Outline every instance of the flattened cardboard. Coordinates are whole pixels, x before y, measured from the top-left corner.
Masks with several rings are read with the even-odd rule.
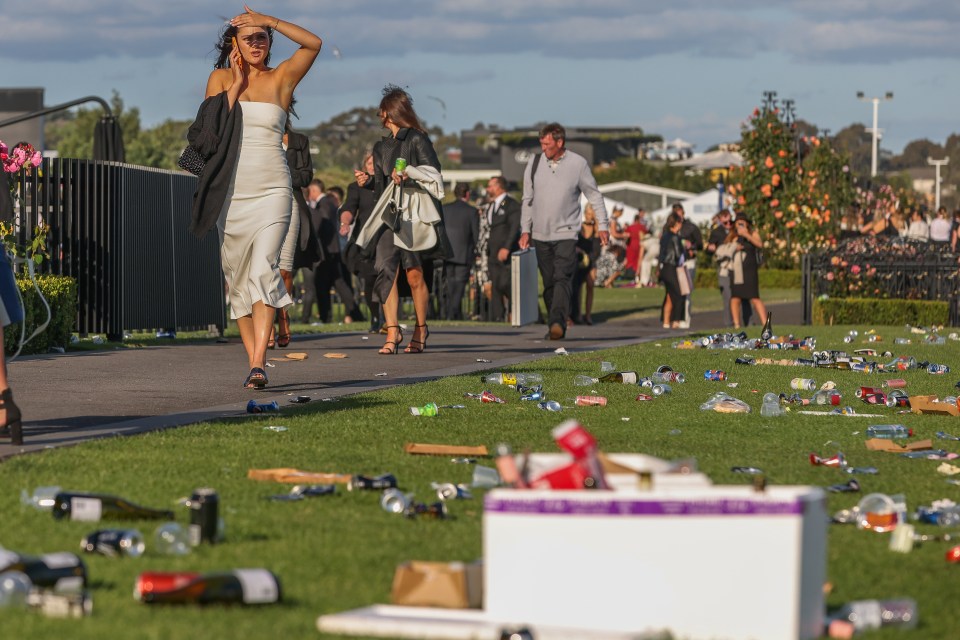
[[[913,413],[923,414],[942,415],[960,416],[960,409],[957,404],[953,404],[941,402],[933,402],[938,399],[936,395],[918,396],[909,396],[910,403],[910,407]]]
[[[482,445],[478,446],[469,446],[449,445],[418,443],[408,443],[404,445],[404,451],[409,454],[432,455],[475,456],[488,456],[488,451],[486,447]]]
[[[335,483],[348,484],[352,476],[348,474],[342,474],[304,471],[293,468],[276,468],[272,469],[248,469],[248,479],[296,484],[303,483],[320,483],[324,484]]]
[[[482,604],[482,563],[478,562],[467,564],[461,562],[445,563],[437,562],[409,561],[397,566],[391,592],[391,602],[398,605],[436,607],[457,609],[480,608]]]
[[[928,450],[933,448],[932,440],[930,439],[912,442],[902,445],[892,440],[876,438],[866,439],[865,443],[867,448],[874,451],[882,451],[896,453],[901,453],[913,451]]]

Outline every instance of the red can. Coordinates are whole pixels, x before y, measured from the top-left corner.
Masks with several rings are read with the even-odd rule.
[[[896,389],[905,388],[907,384],[906,380],[902,379],[891,379],[884,382],[884,386],[888,388]]]
[[[861,398],[871,395],[884,394],[884,390],[880,388],[866,387],[862,387],[855,392],[856,397]]]
[[[887,398],[886,394],[882,392],[878,393],[874,393],[862,396],[861,398],[865,403],[878,405],[881,404],[886,404]]]
[[[483,391],[480,397],[481,403],[498,403],[502,404],[506,402],[489,391]]]
[[[815,454],[811,453],[809,457],[810,461],[814,466],[843,467],[845,464],[845,460],[843,454],[838,454],[830,458],[822,458]]]
[[[607,398],[600,396],[577,396],[574,403],[578,406],[606,406],[607,402]]]

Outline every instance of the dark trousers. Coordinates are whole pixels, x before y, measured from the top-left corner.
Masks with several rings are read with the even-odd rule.
[[[555,241],[533,241],[543,285],[543,297],[548,313],[548,325],[558,324],[562,327],[566,328],[566,317],[570,310],[572,293],[572,281],[576,266],[576,239]]]
[[[462,301],[470,273],[470,267],[466,265],[445,262],[444,267],[446,283],[446,296],[442,313],[444,319],[451,320],[463,320]]]
[[[504,321],[511,297],[512,290],[511,283],[511,263],[502,263],[494,256],[490,256],[488,263],[488,271],[491,284],[490,320],[496,322]],[[504,305],[504,296],[508,302]]]
[[[322,322],[328,323],[332,321],[332,302],[330,292],[331,286],[335,289],[345,306],[346,314],[357,320],[359,315],[354,296],[353,290],[343,277],[344,270],[338,253],[317,264],[314,270],[314,278],[319,315]]]
[[[302,296],[302,311],[301,322],[308,325],[311,321],[313,307],[316,302],[316,291],[314,279],[314,270],[311,268],[301,268],[300,271],[303,291]]]
[[[661,309],[661,318],[663,322],[678,322],[683,320],[685,316],[685,308],[686,296],[682,296],[680,284],[677,273],[677,267],[674,265],[663,265],[660,271],[660,279],[665,286],[666,292]],[[663,308],[668,297],[672,304],[671,314],[669,318],[663,318]]]

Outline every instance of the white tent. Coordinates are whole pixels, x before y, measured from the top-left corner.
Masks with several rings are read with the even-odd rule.
[[[737,152],[719,150],[697,155],[671,163],[671,166],[684,167],[688,167],[698,170],[708,170],[720,168],[727,168],[731,166],[741,166],[743,162],[741,154]]]
[[[720,197],[717,189],[711,189],[680,202],[679,204],[683,205],[687,219],[698,225],[708,221],[721,209],[720,204]],[[650,215],[664,221],[671,211],[672,206],[663,208],[650,212]]]

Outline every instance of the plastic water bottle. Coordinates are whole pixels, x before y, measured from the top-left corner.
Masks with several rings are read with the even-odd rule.
[[[28,576],[23,572],[14,570],[0,573],[0,607],[26,607],[27,602],[27,598],[33,586],[32,582]]]
[[[536,373],[502,373],[498,372],[485,375],[481,377],[482,382],[493,384],[501,384],[511,386],[522,385],[529,386],[543,383],[543,375]]]
[[[763,398],[760,412],[762,417],[776,417],[784,415],[784,411],[780,404],[778,395],[774,393],[766,393]]]
[[[599,383],[599,378],[595,378],[587,375],[578,374],[575,377],[573,382],[575,386],[588,386]]]
[[[558,412],[562,410],[562,407],[559,402],[551,400],[549,401],[541,402],[537,404],[538,408],[540,409],[554,412]]]
[[[856,601],[845,604],[831,619],[829,627],[829,636],[834,637],[850,637],[853,633],[893,626],[910,629],[916,627],[917,607],[915,600],[906,598],[893,600],[868,600]]]
[[[816,383],[813,379],[795,378],[791,380],[791,388],[797,390],[806,390],[811,391],[816,388]]]
[[[883,425],[871,425],[867,427],[866,434],[868,438],[893,439],[903,439],[913,436],[913,430],[907,428],[901,424],[885,424]]]

